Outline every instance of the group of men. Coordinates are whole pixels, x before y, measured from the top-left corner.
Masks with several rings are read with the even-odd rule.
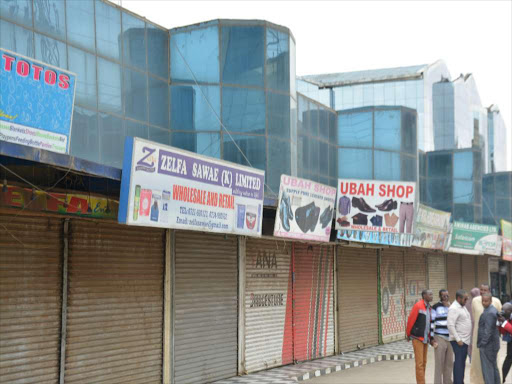
[[[502,306],[500,300],[491,296],[489,285],[483,283],[480,288],[473,288],[469,294],[464,290],[457,290],[456,295],[456,301],[450,303],[448,290],[442,289],[439,293],[439,302],[432,306],[433,292],[425,289],[422,293],[422,299],[415,304],[409,315],[406,332],[408,340],[412,340],[416,365],[416,380],[418,384],[425,384],[425,373],[429,343],[434,348],[435,360],[435,384],[464,384],[466,362],[468,355],[471,363],[470,379],[472,384],[499,384],[504,382],[512,364],[512,303],[507,303]],[[497,364],[497,357],[500,346],[500,333],[507,342],[507,356],[502,368],[502,379]]]

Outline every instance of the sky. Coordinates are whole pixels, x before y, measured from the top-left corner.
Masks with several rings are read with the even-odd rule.
[[[440,59],[445,61],[453,79],[464,73],[472,73],[475,78],[483,105],[498,104],[508,130],[508,170],[512,170],[512,1],[340,1],[217,1],[113,0],[118,4],[166,28],[172,28],[220,18],[229,19],[262,19],[290,28],[296,40],[296,75],[331,73],[432,63]]]

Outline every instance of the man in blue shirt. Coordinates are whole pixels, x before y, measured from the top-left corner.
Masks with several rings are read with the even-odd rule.
[[[449,293],[446,289],[441,289],[439,292],[440,301],[432,307],[432,318],[434,334],[434,339],[438,345],[434,352],[435,354],[435,369],[434,384],[452,384],[453,358],[453,350],[450,344],[449,337],[449,333],[447,325],[448,311],[450,306]]]

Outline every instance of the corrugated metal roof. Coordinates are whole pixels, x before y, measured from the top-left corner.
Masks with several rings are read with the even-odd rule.
[[[312,83],[322,88],[340,86],[351,84],[364,83],[379,81],[384,81],[404,79],[417,78],[421,77],[422,73],[427,69],[428,64],[423,64],[421,65],[393,68],[388,68],[380,69],[338,73],[317,75],[310,75],[299,77],[299,79]]]

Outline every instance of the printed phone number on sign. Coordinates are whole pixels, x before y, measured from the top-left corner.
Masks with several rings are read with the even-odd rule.
[[[192,208],[188,208],[181,206],[180,209],[180,214],[183,215],[193,216],[205,218],[215,219],[226,220],[228,219],[228,215],[226,214],[227,213],[204,210],[196,209]]]

